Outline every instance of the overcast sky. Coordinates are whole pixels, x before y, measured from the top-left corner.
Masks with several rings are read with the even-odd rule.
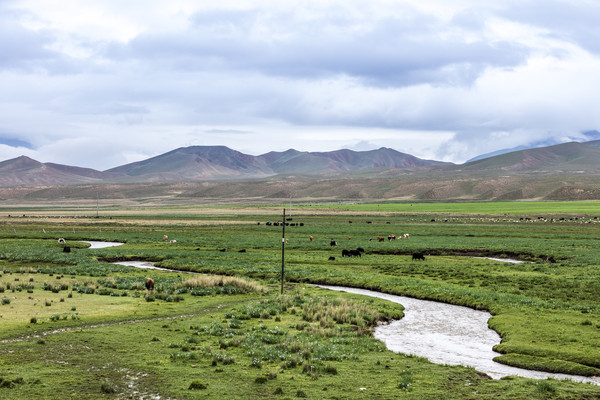
[[[422,158],[461,163],[479,154],[525,145],[597,138],[584,133],[600,129],[600,0],[331,0],[237,0],[204,1],[200,0],[0,0],[0,161],[24,155],[37,160],[104,170],[190,145],[222,145],[252,155],[292,148],[303,151],[364,150],[387,147]]]

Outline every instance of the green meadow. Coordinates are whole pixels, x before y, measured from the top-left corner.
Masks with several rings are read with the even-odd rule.
[[[593,202],[506,202],[498,203],[436,203],[312,204],[294,205],[285,230],[283,295],[281,284],[282,256],[282,207],[106,207],[41,207],[0,209],[0,399],[196,398],[431,399],[442,397],[462,399],[600,399],[600,386],[550,379],[542,381],[516,377],[494,380],[469,367],[436,365],[423,358],[393,353],[371,335],[374,325],[403,317],[403,306],[381,300],[315,288],[309,284],[343,285],[467,306],[493,313],[488,325],[500,334],[503,342],[496,347],[499,362],[524,368],[600,377],[600,204]],[[118,261],[149,261],[173,271],[147,270],[113,264]],[[121,246],[91,250],[84,240],[123,242]],[[342,257],[342,250],[365,249],[361,257]],[[143,285],[149,276],[156,283],[152,293]],[[517,259],[520,264],[497,261],[485,257]],[[426,260],[413,260],[413,253],[423,253]]]

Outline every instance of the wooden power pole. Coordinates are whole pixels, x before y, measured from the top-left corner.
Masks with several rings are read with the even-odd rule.
[[[281,273],[281,294],[283,294],[284,286],[284,266],[285,246],[285,208],[283,209],[282,228],[282,252]]]

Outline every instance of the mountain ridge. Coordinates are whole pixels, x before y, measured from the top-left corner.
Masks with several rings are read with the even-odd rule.
[[[177,181],[188,187],[184,183],[205,182],[190,194],[182,195],[194,197],[243,195],[276,198],[288,189],[277,188],[284,182],[294,182],[294,186],[308,197],[365,199],[370,198],[410,198],[426,200],[456,199],[507,200],[544,198],[553,199],[600,199],[600,182],[596,184],[596,177],[600,172],[600,140],[586,142],[572,142],[537,148],[520,150],[460,164],[455,164],[422,159],[384,147],[376,150],[358,151],[344,149],[328,152],[308,152],[291,149],[281,152],[272,151],[258,156],[248,155],[224,146],[194,146],[178,148],[154,157],[102,171],[52,163],[42,163],[25,156],[0,162],[0,188],[38,186],[46,186],[45,191],[37,191],[38,195],[60,196],[59,191],[50,188],[81,185],[81,196],[90,191],[83,187],[91,185],[102,185],[124,191],[120,196],[127,196],[126,185],[140,185],[147,194],[155,191],[158,183],[165,187],[178,187]],[[574,177],[588,177],[576,184]],[[273,185],[273,192],[261,189]]]

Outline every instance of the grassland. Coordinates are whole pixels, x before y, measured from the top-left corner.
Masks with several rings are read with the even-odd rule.
[[[502,335],[499,361],[518,366],[584,375],[600,375],[600,250],[598,244],[600,208],[593,202],[561,203],[410,203],[295,207],[286,231],[284,295],[280,295],[281,247],[282,227],[266,224],[281,221],[281,207],[114,207],[102,210],[97,217],[95,207],[64,207],[6,208],[0,211],[0,398],[77,398],[86,399],[109,398],[338,398],[424,399],[441,397],[468,399],[532,398],[591,399],[600,397],[600,387],[557,380],[535,381],[522,378],[492,380],[469,368],[434,365],[421,358],[391,353],[370,334],[375,324],[402,316],[402,307],[382,301],[317,289],[305,283],[345,285],[463,305],[492,311],[490,325]],[[150,260],[179,272],[147,271],[108,263],[119,260]],[[81,240],[122,241],[126,245],[102,249],[89,249]],[[365,248],[363,257],[341,258],[341,249]],[[527,262],[520,264],[503,263],[475,256],[516,258]],[[379,242],[375,237],[410,233],[409,239]],[[202,278],[182,271],[241,278],[232,280]],[[157,283],[154,293],[146,292],[143,280],[149,275]],[[426,261],[412,261],[413,252],[425,252]],[[65,238],[72,252],[64,253],[58,237]]]

